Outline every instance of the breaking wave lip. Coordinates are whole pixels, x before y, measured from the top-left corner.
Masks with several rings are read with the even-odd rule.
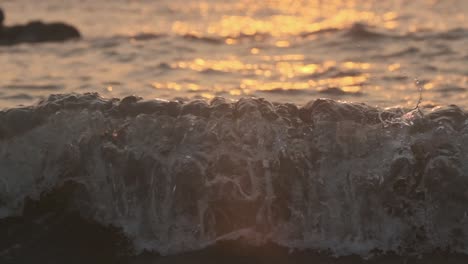
[[[361,103],[341,102],[325,99],[317,99],[301,107],[288,103],[274,103],[258,98],[244,98],[234,102],[218,97],[209,102],[198,100],[187,102],[147,100],[132,96],[121,99],[105,99],[94,93],[53,95],[33,106],[8,109],[0,112],[0,218],[9,219],[28,212],[28,201],[43,200],[46,194],[61,188],[66,188],[69,202],[65,207],[82,217],[103,225],[116,227],[128,238],[136,252],[153,251],[164,255],[199,250],[223,241],[240,239],[254,245],[273,243],[288,248],[331,252],[335,256],[359,255],[366,258],[378,252],[391,252],[404,256],[425,254],[440,250],[467,255],[468,213],[466,206],[468,199],[468,125],[466,112],[454,105],[425,109],[381,109]]]

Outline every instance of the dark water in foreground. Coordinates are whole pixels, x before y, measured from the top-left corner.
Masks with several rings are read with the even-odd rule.
[[[313,101],[300,108],[293,104],[274,104],[263,99],[242,99],[234,103],[218,97],[208,103],[202,100],[185,102],[153,100],[145,101],[135,97],[107,100],[95,94],[52,96],[35,106],[0,111],[0,169],[1,259],[17,261],[32,255],[45,258],[55,254],[77,254],[77,259],[103,255],[115,258],[141,255],[131,261],[144,261],[144,251],[175,256],[156,260],[165,261],[191,259],[190,251],[202,259],[224,253],[222,245],[237,244],[223,247],[235,256],[237,248],[266,255],[279,253],[285,261],[290,258],[307,259],[300,252],[289,256],[287,252],[308,251],[311,257],[328,261],[327,255],[337,256],[342,263],[361,257],[398,256],[402,259],[424,255],[465,259],[457,254],[467,254],[468,126],[466,111],[454,105],[435,109],[381,109],[358,103],[346,103],[323,99]]]

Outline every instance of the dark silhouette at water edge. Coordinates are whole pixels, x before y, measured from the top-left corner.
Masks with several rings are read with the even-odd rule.
[[[31,21],[26,24],[9,26],[4,25],[5,16],[3,10],[0,8],[0,45],[14,45],[22,43],[30,43],[53,42],[61,42],[73,39],[77,39],[81,37],[81,35],[77,28],[68,24],[59,22],[51,23],[45,23],[41,21]]]

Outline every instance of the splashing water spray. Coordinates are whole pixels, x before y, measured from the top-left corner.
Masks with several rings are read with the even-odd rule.
[[[406,112],[403,112],[401,117],[396,118],[392,118],[385,120],[382,117],[382,112],[379,112],[379,118],[384,127],[386,127],[390,125],[398,124],[408,126],[412,125],[414,120],[418,118],[422,118],[424,115],[423,111],[419,108],[423,100],[423,87],[421,82],[418,78],[414,78],[414,83],[418,90],[419,96],[418,100],[414,108],[413,108]]]

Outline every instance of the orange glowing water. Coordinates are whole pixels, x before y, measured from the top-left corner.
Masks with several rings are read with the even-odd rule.
[[[340,100],[361,101],[374,105],[414,105],[418,99],[418,85],[423,88],[424,104],[455,104],[468,107],[468,99],[465,91],[468,86],[468,26],[466,18],[468,2],[464,0],[399,0],[389,1],[367,0],[268,0],[204,1],[96,0],[74,1],[50,0],[46,1],[17,0],[2,2],[7,24],[23,23],[29,20],[66,21],[80,28],[84,37],[81,41],[58,44],[24,45],[0,48],[0,108],[31,103],[51,93],[80,92],[98,92],[107,97],[119,97],[134,94],[148,98],[208,98],[222,96],[234,99],[245,96],[265,97],[275,101],[288,101],[301,104],[318,97],[329,97]],[[421,80],[415,85],[415,79]]]

